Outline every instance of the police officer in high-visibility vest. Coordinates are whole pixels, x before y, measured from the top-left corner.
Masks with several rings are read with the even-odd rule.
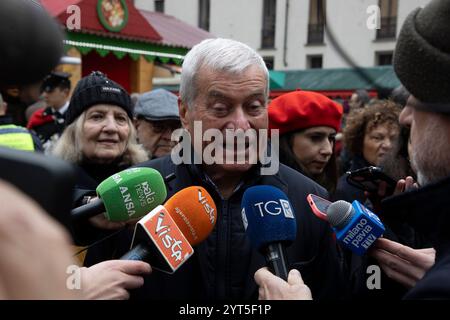
[[[27,151],[42,151],[42,146],[40,141],[38,137],[34,134],[23,127],[18,126],[13,124],[11,116],[6,115],[7,106],[0,93],[0,146],[7,147]]]

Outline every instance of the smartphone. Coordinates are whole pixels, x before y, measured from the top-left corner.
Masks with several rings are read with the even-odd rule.
[[[50,215],[70,230],[71,222],[70,215],[73,199],[73,190],[75,183],[75,171],[72,165],[60,159],[42,154],[0,147],[0,179],[4,180],[10,183],[34,200]]]
[[[379,185],[382,180],[387,183],[386,195],[390,195],[393,193],[396,186],[396,181],[391,178],[384,173],[381,168],[373,166],[363,168],[356,170],[347,172],[347,182],[351,185],[362,190],[377,194],[379,189]]]
[[[318,196],[313,194],[309,194],[307,197],[307,200],[313,212],[316,216],[322,220],[327,221],[327,212],[328,208],[332,202],[329,201]]]

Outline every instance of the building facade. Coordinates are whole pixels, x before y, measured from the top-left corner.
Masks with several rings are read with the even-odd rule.
[[[261,54],[270,68],[276,70],[294,70],[316,68],[343,68],[350,67],[352,63],[361,67],[371,67],[391,64],[396,38],[407,15],[416,7],[425,5],[431,0],[135,0],[135,5],[139,8],[154,11],[162,11],[192,25],[200,27],[219,37],[231,38],[246,43]],[[332,35],[325,31],[325,22]]]

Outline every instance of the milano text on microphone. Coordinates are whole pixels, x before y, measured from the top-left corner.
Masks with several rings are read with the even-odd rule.
[[[384,232],[385,228],[378,216],[373,213],[356,200],[351,204],[348,202],[342,200],[332,203],[327,210],[327,218],[336,233],[336,238],[347,248],[361,256],[364,255],[369,248]]]

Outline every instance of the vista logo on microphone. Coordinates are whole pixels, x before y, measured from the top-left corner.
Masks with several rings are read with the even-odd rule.
[[[293,211],[288,200],[280,199],[277,201],[272,200],[270,201],[254,203],[254,207],[257,208],[257,212],[259,212],[260,216],[263,217],[267,214],[270,215],[276,216],[282,213],[287,218],[295,219],[294,218]]]
[[[175,271],[192,255],[194,251],[192,247],[164,206],[158,206],[138,222],[135,232],[134,242],[139,242],[139,239],[150,239],[161,254],[165,261],[166,266],[162,267],[157,265],[151,265],[158,269],[171,273]],[[144,232],[148,235],[146,237],[139,233]]]
[[[156,230],[156,234],[162,242],[166,249],[170,249],[172,253],[171,257],[175,258],[176,261],[180,261],[182,258],[182,241],[175,238],[171,236],[170,229],[169,225],[166,225],[164,221],[165,216],[165,212],[160,212],[157,221]]]
[[[214,207],[209,204],[207,200],[206,196],[202,195],[202,189],[199,188],[198,191],[198,200],[203,206],[206,212],[209,216],[209,218],[212,224],[214,225],[215,221],[215,211]]]

